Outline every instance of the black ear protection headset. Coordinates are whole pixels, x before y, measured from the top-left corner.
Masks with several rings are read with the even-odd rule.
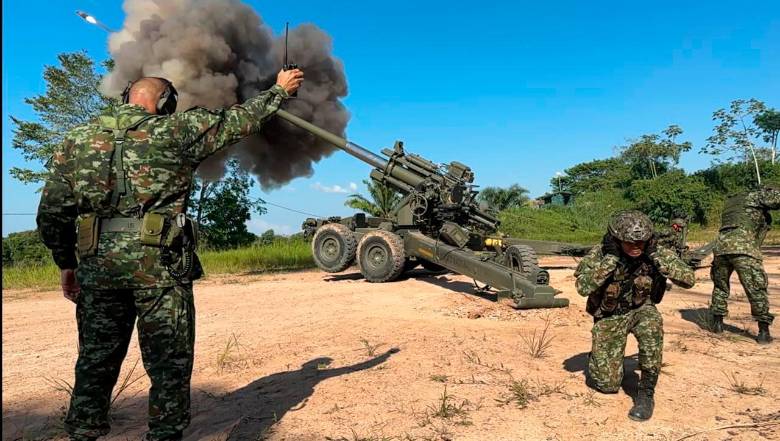
[[[177,105],[178,94],[172,83],[167,79],[159,77],[145,77],[148,78],[154,78],[160,80],[165,84],[165,88],[159,98],[156,107],[157,114],[168,115],[172,114],[175,112]],[[127,104],[129,100],[130,91],[135,82],[130,81],[121,95],[123,104]]]

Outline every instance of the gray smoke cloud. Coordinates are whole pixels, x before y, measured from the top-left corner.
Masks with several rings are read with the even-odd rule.
[[[118,96],[129,81],[145,76],[159,76],[171,80],[179,93],[178,110],[185,110],[193,106],[212,108],[226,107],[246,100],[273,85],[283,62],[284,35],[274,36],[272,31],[252,8],[237,0],[126,0],[123,6],[126,16],[123,28],[109,37],[109,50],[115,62],[115,69],[102,81],[101,90],[105,95]],[[218,179],[224,172],[224,161],[230,155],[238,156],[242,166],[256,175],[264,189],[275,188],[297,177],[313,174],[312,164],[334,152],[333,147],[283,121],[271,118],[261,134],[246,139],[201,164],[199,174],[205,179]],[[342,63],[332,55],[332,39],[315,25],[306,24],[290,29],[288,58],[305,71],[305,79],[296,99],[288,100],[285,108],[305,119],[334,133],[343,135],[350,115],[339,99],[347,95],[347,85]]]

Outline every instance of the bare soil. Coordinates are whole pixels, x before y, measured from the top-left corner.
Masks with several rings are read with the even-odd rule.
[[[549,258],[541,263],[552,266],[550,283],[572,302],[567,309],[517,311],[475,291],[471,280],[460,276],[431,274],[420,270],[400,282],[367,284],[354,267],[334,276],[317,271],[208,279],[196,285],[197,339],[192,394],[192,423],[185,436],[189,440],[642,440],[745,440],[780,439],[780,341],[760,347],[753,340],[757,330],[741,287],[735,276],[726,333],[718,336],[701,329],[712,287],[706,268],[697,272],[698,283],[692,290],[672,289],[659,307],[665,321],[664,369],[657,389],[655,417],[641,424],[626,419],[638,381],[635,340],[630,336],[626,352],[624,389],[616,395],[595,394],[584,383],[592,320],[584,311],[585,300],[574,292],[574,258]],[[3,291],[3,439],[62,439],[61,420],[68,396],[61,386],[72,383],[77,347],[74,307],[57,292]],[[131,371],[140,356],[134,337],[120,379],[135,380],[116,399],[110,440],[139,439],[145,431],[148,381],[140,363]],[[765,267],[770,276],[770,297],[774,313],[780,312],[780,249],[768,250]],[[529,347],[530,340],[539,338],[547,327],[548,347],[535,357]],[[771,329],[780,338],[780,320]]]

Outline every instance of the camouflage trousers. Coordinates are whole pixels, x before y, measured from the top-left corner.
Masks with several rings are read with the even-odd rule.
[[[139,343],[144,367],[151,383],[149,394],[149,440],[178,440],[190,421],[190,382],[193,360],[195,318],[192,285],[150,289],[106,290],[82,289],[77,305],[77,319],[79,335],[79,355],[75,370],[75,381],[69,410],[65,420],[65,429],[75,441],[109,434],[109,412],[112,390],[116,384],[122,363],[126,355],[136,317]]]
[[[619,391],[623,378],[625,349],[628,335],[633,334],[637,340],[639,349],[639,364],[642,371],[660,373],[662,360],[663,338],[663,319],[654,305],[647,303],[642,306],[629,312],[600,319],[595,323],[592,329],[592,348],[589,359],[588,370],[589,377],[598,390],[607,393],[613,393]]]
[[[761,260],[745,255],[721,255],[715,257],[711,266],[711,276],[714,286],[710,307],[711,314],[723,316],[728,315],[727,300],[730,294],[730,280],[732,273],[736,272],[750,303],[752,316],[759,322],[772,323],[774,317],[769,311],[768,290],[768,279]]]

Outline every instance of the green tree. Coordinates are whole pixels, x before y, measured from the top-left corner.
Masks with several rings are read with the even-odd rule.
[[[58,54],[59,66],[45,66],[43,75],[46,89],[44,94],[24,99],[25,103],[31,105],[36,116],[35,121],[27,121],[10,116],[14,126],[12,147],[20,150],[25,160],[42,164],[50,158],[55,148],[61,144],[64,136],[68,131],[93,119],[106,108],[116,104],[119,100],[103,97],[97,89],[102,77],[94,61],[84,51]],[[45,171],[28,168],[12,167],[10,172],[13,177],[25,183],[33,183],[42,182],[46,175]],[[101,63],[101,67],[110,69],[112,64],[111,60]]]
[[[275,233],[273,229],[268,229],[259,236],[258,243],[261,245],[271,245],[274,241],[276,237]]]
[[[556,176],[551,179],[551,185],[555,188],[560,188],[564,191],[569,191],[577,195],[589,192],[594,192],[616,188],[626,188],[632,180],[632,174],[631,167],[624,161],[619,158],[609,158],[607,159],[600,159],[578,164],[565,170],[565,174],[561,176]]]
[[[620,158],[626,161],[631,168],[635,179],[656,179],[658,175],[668,171],[678,164],[682,152],[688,151],[692,146],[690,142],[677,143],[676,138],[684,132],[679,126],[671,125],[663,131],[663,137],[657,134],[643,135],[637,140],[628,145],[621,148]]]
[[[755,125],[763,132],[763,139],[769,144],[770,154],[770,160],[773,165],[776,163],[778,136],[780,133],[780,113],[774,109],[767,109],[755,116],[754,121]]]
[[[391,188],[381,183],[371,180],[362,180],[366,186],[369,194],[368,198],[360,194],[350,194],[345,202],[346,206],[366,213],[372,216],[381,217],[389,217],[394,208],[401,199],[401,195]]]
[[[702,178],[694,176],[687,176],[683,170],[675,170],[662,175],[655,179],[638,180],[633,182],[628,192],[629,198],[635,203],[637,208],[646,213],[656,222],[664,222],[680,213],[690,214],[694,220],[700,223],[706,223],[708,220],[706,216],[714,200],[713,192],[707,186]]]
[[[478,195],[479,200],[486,203],[490,208],[496,211],[502,211],[511,208],[523,206],[529,199],[527,195],[529,191],[516,183],[507,188],[493,187],[487,187],[480,191]]]
[[[24,231],[10,234],[2,239],[3,266],[33,264],[53,263],[50,252],[45,246],[41,240],[36,230]]]
[[[239,161],[234,158],[226,163],[228,172],[222,180],[208,183],[209,189],[209,194],[207,198],[196,201],[194,211],[199,214],[200,220],[199,224],[207,246],[216,249],[225,249],[234,248],[251,244],[257,237],[247,230],[246,222],[250,219],[252,212],[263,215],[266,211],[264,206],[265,202],[261,198],[253,199],[249,197],[250,190],[254,185],[254,181],[245,170],[241,169]]]
[[[741,156],[747,164],[752,161],[754,167],[756,182],[761,185],[761,177],[759,160],[753,140],[759,136],[762,132],[755,122],[756,116],[763,114],[766,109],[764,103],[756,99],[744,100],[739,99],[732,102],[728,110],[720,109],[713,113],[713,120],[719,122],[714,129],[714,134],[707,139],[707,144],[700,150],[704,153],[715,155],[721,155],[727,152],[732,152],[731,160]]]

